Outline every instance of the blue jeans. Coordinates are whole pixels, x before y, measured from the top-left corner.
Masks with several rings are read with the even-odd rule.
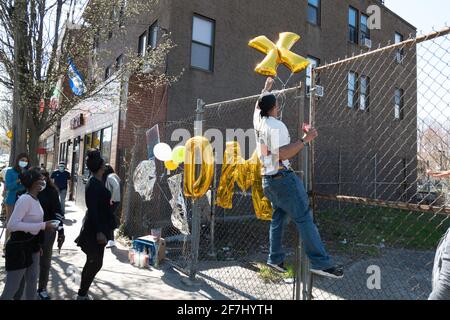
[[[285,258],[282,246],[283,228],[288,216],[288,214],[296,225],[304,243],[306,253],[310,260],[313,269],[325,270],[332,267],[333,264],[324,247],[317,228],[313,221],[312,211],[309,205],[308,195],[305,190],[303,183],[296,174],[290,171],[281,171],[282,177],[277,178],[267,177],[263,177],[263,187],[265,196],[270,200],[274,211],[270,229],[270,251],[268,263],[275,264],[279,264],[283,262]]]

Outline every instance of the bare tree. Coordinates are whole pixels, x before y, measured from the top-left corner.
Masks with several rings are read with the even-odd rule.
[[[32,162],[37,165],[37,152],[39,136],[58,121],[70,110],[82,100],[102,95],[108,83],[102,83],[91,81],[87,83],[86,92],[80,97],[73,95],[63,95],[57,109],[48,108],[55,87],[64,79],[68,69],[69,58],[76,62],[81,70],[87,70],[90,61],[95,61],[96,57],[92,55],[95,41],[108,39],[112,33],[117,35],[126,33],[125,24],[144,12],[152,12],[159,0],[89,0],[81,16],[75,0],[1,0],[0,5],[0,84],[12,92],[12,129],[14,137],[11,148],[11,158],[27,149],[30,153]],[[140,57],[130,53],[125,64],[110,82],[127,74],[139,73],[145,63],[160,66],[173,46],[169,36],[166,36],[156,50],[151,50],[150,54]],[[169,84],[177,78],[166,75],[164,68],[155,68],[151,75],[156,86]],[[44,103],[45,109],[39,107],[42,100]]]

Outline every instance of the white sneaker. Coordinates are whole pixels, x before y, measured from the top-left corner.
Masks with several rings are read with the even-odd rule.
[[[108,241],[108,242],[106,246],[106,248],[112,248],[116,246],[114,241],[112,240]]]

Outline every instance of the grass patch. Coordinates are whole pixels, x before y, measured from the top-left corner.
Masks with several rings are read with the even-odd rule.
[[[338,251],[352,252],[353,251],[371,255],[376,255],[380,248],[387,247],[400,248],[418,250],[434,250],[442,236],[450,226],[450,217],[443,215],[438,215],[431,213],[412,212],[404,210],[381,208],[359,207],[331,211],[331,210],[318,212],[316,216],[322,236],[329,246]]]
[[[277,283],[281,282],[285,279],[290,279],[294,278],[295,274],[294,266],[291,264],[287,264],[286,269],[289,270],[285,273],[280,273],[275,270],[264,264],[258,264],[259,270],[258,276],[266,283]]]

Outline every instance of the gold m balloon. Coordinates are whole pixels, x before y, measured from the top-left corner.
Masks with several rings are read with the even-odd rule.
[[[214,175],[214,155],[212,146],[205,137],[195,137],[187,141],[185,155],[184,190],[185,197],[190,197],[196,199],[201,198],[208,190],[212,182]],[[196,176],[196,163],[196,155],[201,156],[201,167],[198,179]]]
[[[294,73],[300,72],[308,67],[309,61],[303,57],[292,52],[291,50],[295,43],[300,40],[300,36],[291,32],[280,33],[278,42],[275,44],[265,36],[260,36],[250,41],[249,46],[261,52],[267,56],[255,69],[256,72],[265,76],[276,76],[278,67],[281,63],[285,65]]]
[[[265,197],[263,193],[261,171],[261,164],[256,152],[253,155],[249,160],[245,161],[241,155],[240,145],[236,142],[229,142],[226,147],[219,186],[217,193],[216,204],[221,207],[227,209],[232,209],[232,202],[234,191],[234,186],[236,182],[242,191],[247,191],[251,186],[252,190],[252,199],[256,215],[258,219],[268,221],[272,220],[272,209],[270,201]]]

